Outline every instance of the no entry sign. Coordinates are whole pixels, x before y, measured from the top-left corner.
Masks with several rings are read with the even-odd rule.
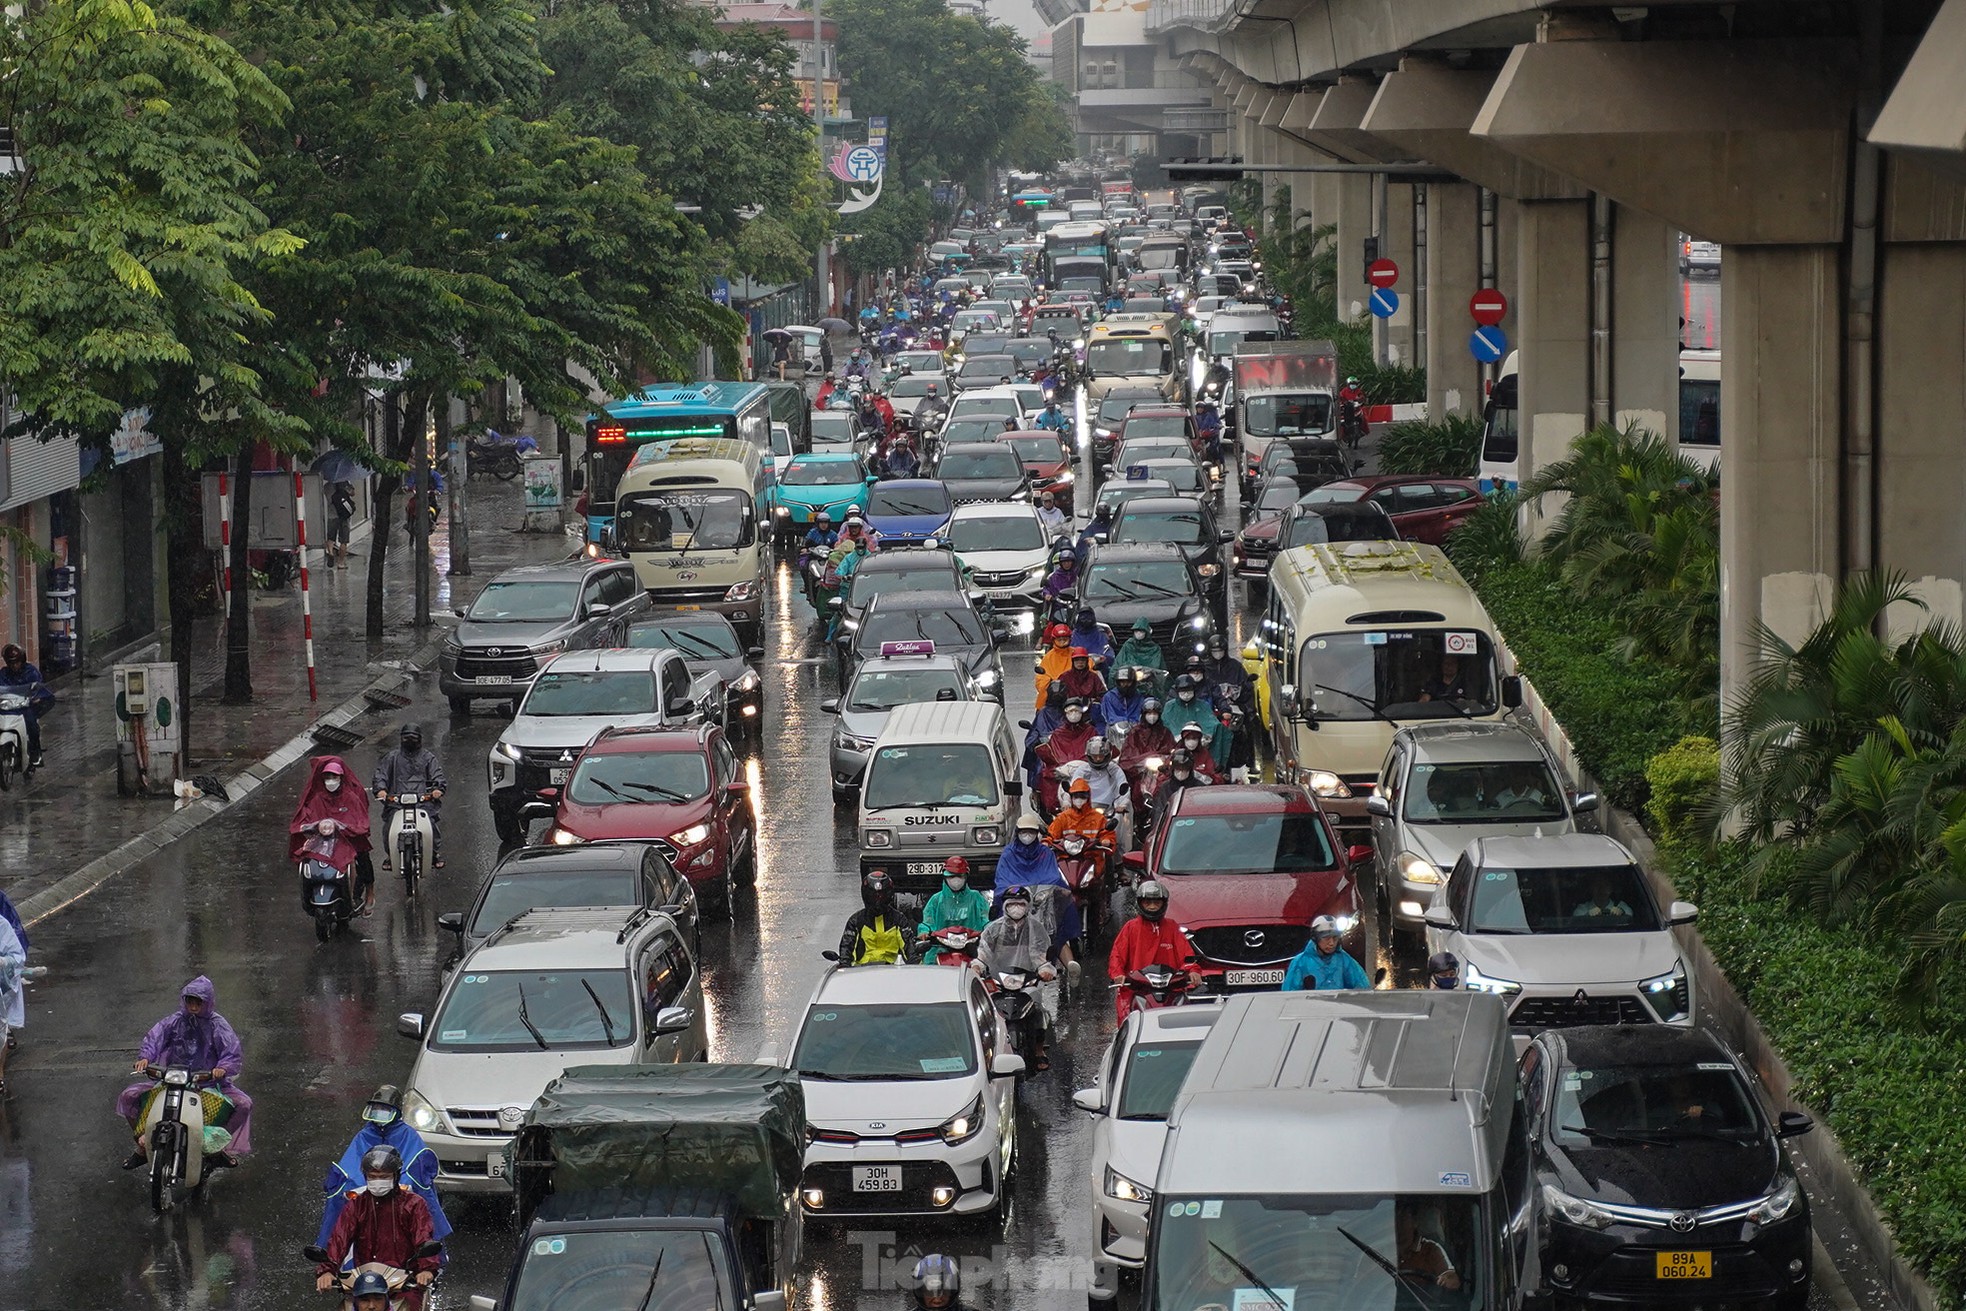
[[[1367,269],[1366,277],[1371,286],[1378,288],[1391,288],[1397,283],[1399,275],[1398,265],[1392,259],[1380,258],[1372,262]]]
[[[1497,324],[1507,315],[1508,305],[1506,297],[1497,289],[1480,289],[1472,295],[1469,304],[1470,315],[1478,326],[1489,326]]]

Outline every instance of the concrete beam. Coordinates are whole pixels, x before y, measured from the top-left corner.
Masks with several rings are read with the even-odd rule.
[[[1303,135],[1309,143],[1341,160],[1360,163],[1400,162],[1410,158],[1402,149],[1359,129],[1360,124],[1376,93],[1376,83],[1361,79],[1344,79],[1324,93],[1309,127]]]
[[[1613,207],[1610,408],[1615,426],[1633,424],[1671,439],[1677,437],[1680,281],[1676,256],[1677,234],[1668,223],[1620,204]]]
[[[1516,202],[1518,247],[1518,294],[1512,309],[1518,327],[1520,448],[1517,468],[1525,481],[1547,465],[1567,458],[1576,437],[1589,425],[1590,398],[1591,288],[1590,203],[1567,201]],[[1535,536],[1561,507],[1561,497],[1545,496],[1539,505],[1524,504],[1524,527]]]
[[[1725,245],[1834,243],[1843,237],[1848,183],[1849,126],[1856,86],[1851,48],[1826,42],[1627,42],[1565,41],[1515,47],[1474,124],[1472,133],[1622,202]]]
[[[1546,200],[1583,198],[1587,191],[1569,178],[1540,167],[1494,143],[1469,133],[1497,77],[1493,71],[1452,69],[1429,61],[1409,60],[1384,78],[1361,123],[1362,131],[1510,199]]]
[[[1870,142],[1961,178],[1966,178],[1966,0],[1947,0],[1927,30],[1868,134]]]
[[[1466,346],[1474,326],[1465,307],[1479,284],[1480,258],[1479,192],[1469,183],[1435,183],[1427,188],[1427,357],[1429,418],[1437,422],[1452,413],[1479,414],[1483,399],[1481,370]],[[1513,335],[1513,322],[1506,326]]]

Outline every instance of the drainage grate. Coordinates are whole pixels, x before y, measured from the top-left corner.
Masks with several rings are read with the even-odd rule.
[[[413,703],[413,697],[400,691],[377,688],[369,688],[362,693],[363,698],[372,710],[379,711],[405,708]]]
[[[315,726],[310,735],[315,741],[322,746],[338,750],[350,749],[362,743],[366,735],[361,732],[345,726],[325,724]]]

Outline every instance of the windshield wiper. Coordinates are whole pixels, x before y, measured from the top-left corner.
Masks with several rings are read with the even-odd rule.
[[[612,785],[600,779],[591,777],[583,781],[590,783],[622,801],[630,803],[633,799]]]
[[[684,632],[671,631],[664,634],[672,643],[685,644],[704,655],[714,658],[732,658],[731,653],[724,652],[711,644]]]
[[[679,802],[691,799],[681,793],[652,784],[638,783],[627,784],[638,791],[652,795],[661,800],[672,802]]]
[[[535,1040],[541,1050],[547,1050],[549,1045],[543,1035],[532,1022],[529,1017],[522,983],[517,985],[519,1002],[518,1013],[521,1022],[529,1033]]]
[[[616,1037],[610,1014],[588,979],[582,978],[582,986],[592,1000],[600,1014],[609,1047],[615,1046]]]
[[[1355,1246],[1402,1287],[1417,1298],[1422,1296],[1420,1289],[1413,1281],[1399,1271],[1398,1267],[1371,1246],[1358,1238],[1342,1226],[1335,1226],[1337,1232]]]
[[[1120,599],[1130,601],[1139,599],[1139,594],[1123,584],[1110,580],[1101,580],[1099,586],[1108,592],[1117,593]]]
[[[965,803],[950,801],[913,801],[889,803],[877,806],[863,806],[863,812],[869,814],[897,808],[922,809],[932,809],[948,808],[967,809],[972,808],[977,803]]]
[[[1366,708],[1374,718],[1390,723],[1397,723],[1374,702],[1353,692],[1322,683],[1312,683],[1313,690],[1329,692],[1345,697]]]
[[[1223,1248],[1211,1239],[1208,1246],[1237,1268],[1237,1270],[1254,1284],[1270,1299],[1272,1306],[1279,1308],[1287,1307],[1291,1304],[1283,1298],[1240,1259]]]
[[[1581,1125],[1567,1124],[1560,1127],[1563,1132],[1574,1133],[1584,1136],[1594,1142],[1600,1141],[1665,1146],[1668,1140],[1662,1133],[1645,1131],[1596,1128]]]
[[[1135,580],[1138,586],[1149,589],[1153,593],[1166,597],[1180,597],[1188,593],[1182,593],[1147,580]]]
[[[651,1304],[657,1285],[657,1281],[663,1260],[666,1255],[666,1248],[659,1250],[651,1272],[650,1280],[644,1296],[638,1306],[637,1311],[647,1311]]]

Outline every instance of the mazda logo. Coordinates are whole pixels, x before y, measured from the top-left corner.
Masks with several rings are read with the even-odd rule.
[[[1243,941],[1245,946],[1251,948],[1260,948],[1265,943],[1265,933],[1259,929],[1249,929],[1244,932]]]
[[[1682,1234],[1691,1232],[1696,1226],[1697,1218],[1693,1213],[1685,1212],[1677,1212],[1670,1217],[1669,1224],[1674,1231]]]
[[[525,1108],[518,1106],[507,1106],[500,1109],[498,1113],[498,1119],[501,1127],[517,1129],[521,1124],[525,1116]]]

